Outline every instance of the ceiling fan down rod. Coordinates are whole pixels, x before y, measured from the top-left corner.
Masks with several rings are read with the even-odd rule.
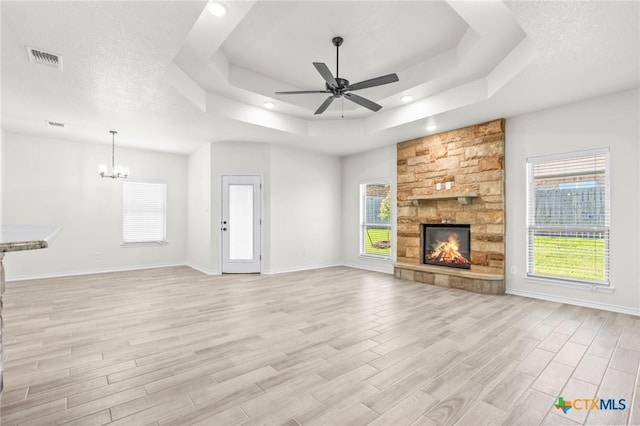
[[[335,37],[331,40],[336,47],[336,79],[339,78],[339,48],[343,42],[343,38],[338,36],[339,37]]]

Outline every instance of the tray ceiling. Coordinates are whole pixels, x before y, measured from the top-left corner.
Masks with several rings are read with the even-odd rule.
[[[85,2],[3,2],[2,6],[2,127],[6,131],[88,142],[109,143],[108,130],[117,128],[121,145],[154,150],[187,153],[210,141],[248,141],[291,144],[314,150],[343,155],[499,117],[507,117],[638,86],[639,65],[639,4],[635,2],[568,2],[348,1],[344,2],[226,1],[228,14],[218,19],[207,12],[205,1]],[[354,82],[389,73],[397,72],[400,82],[357,92],[383,106],[377,114],[349,102],[335,102],[321,117],[312,114],[327,95],[275,96],[278,90],[323,89],[323,81],[311,62],[325,62],[335,74],[335,51],[330,38],[340,35],[346,40],[340,50],[340,76]],[[52,52],[63,57],[63,71],[29,62],[26,46]],[[48,127],[46,121],[67,123],[64,129]],[[414,97],[410,104],[400,101],[405,93]],[[437,126],[437,130],[424,130],[428,122]],[[264,106],[267,100],[275,105],[271,111]]]

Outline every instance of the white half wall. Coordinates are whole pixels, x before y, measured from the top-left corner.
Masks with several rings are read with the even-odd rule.
[[[512,118],[506,120],[506,220],[506,285],[508,293],[528,296],[640,315],[640,221],[639,172],[640,122],[639,93],[636,89]],[[610,147],[611,193],[610,276],[613,293],[596,292],[586,288],[573,288],[538,281],[526,278],[526,158],[530,157],[578,151],[606,147]],[[515,275],[509,272],[515,267]]]
[[[122,203],[123,195],[122,180],[102,179],[97,174],[97,166],[110,160],[111,146],[4,133],[4,164],[3,219],[5,225],[54,225],[64,227],[48,249],[10,253],[5,256],[7,280],[151,267],[165,265],[184,264],[186,254],[187,156],[130,149],[116,148],[117,162],[130,167],[132,178],[167,182],[167,245],[153,246],[122,247]]]
[[[369,256],[360,256],[360,184],[376,180],[390,182],[392,194],[391,199],[396,201],[397,175],[396,161],[397,155],[397,145],[393,145],[357,154],[342,157],[342,260],[345,265],[360,268],[389,273],[393,273],[393,262],[396,258],[396,215],[397,211],[396,202],[392,203],[391,223],[392,227],[392,260],[380,260]]]
[[[330,266],[341,264],[341,173],[340,158],[279,145],[271,145],[271,213],[270,232],[271,236],[270,259],[270,267],[265,273],[273,273]]]

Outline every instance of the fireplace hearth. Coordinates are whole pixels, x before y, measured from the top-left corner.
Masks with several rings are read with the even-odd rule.
[[[426,264],[466,269],[470,269],[471,265],[470,230],[470,225],[466,224],[423,224],[423,263]]]

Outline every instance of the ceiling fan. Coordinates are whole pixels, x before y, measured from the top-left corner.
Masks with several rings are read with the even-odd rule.
[[[347,80],[339,77],[339,48],[343,42],[343,37],[335,37],[331,40],[336,48],[336,74],[335,78],[325,63],[315,62],[313,64],[325,81],[325,90],[282,91],[274,93],[283,95],[294,94],[327,93],[331,94],[319,107],[314,114],[320,114],[324,112],[336,98],[343,97],[370,110],[375,112],[383,107],[379,104],[350,92],[357,90],[374,87],[399,81],[398,76],[394,73],[370,79],[352,84]]]

